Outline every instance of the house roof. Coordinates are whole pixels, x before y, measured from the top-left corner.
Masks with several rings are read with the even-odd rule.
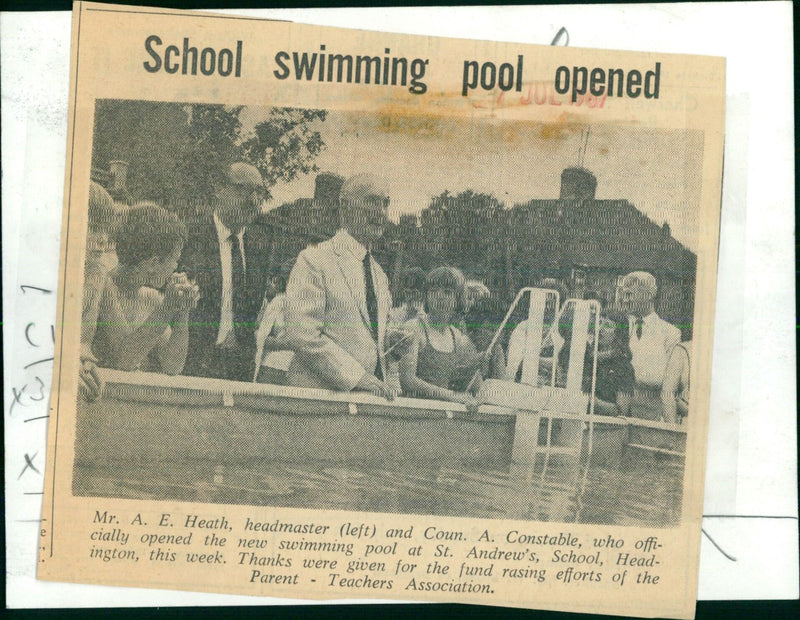
[[[507,211],[509,232],[514,241],[514,252],[529,268],[542,268],[557,264],[563,267],[580,266],[623,273],[628,271],[639,270],[693,277],[696,267],[696,255],[671,236],[668,226],[659,226],[627,200],[596,200],[532,199]],[[260,217],[261,224],[309,241],[319,241],[330,236],[336,229],[337,221],[336,210],[310,198],[302,198],[284,204]]]
[[[536,255],[558,255],[560,262],[595,268],[622,271],[639,269],[658,272],[668,272],[678,275],[682,273],[695,273],[696,256],[671,236],[668,226],[663,227],[656,224],[626,200],[587,200],[575,202],[559,200],[532,200],[512,209],[513,233],[522,252],[532,258]],[[520,237],[527,237],[527,243]]]

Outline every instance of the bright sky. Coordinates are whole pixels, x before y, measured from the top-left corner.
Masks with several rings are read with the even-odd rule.
[[[561,172],[565,167],[579,165],[585,136],[580,129],[560,128],[556,131],[547,126],[531,123],[494,123],[424,117],[408,118],[404,127],[376,114],[332,112],[318,127],[327,146],[316,160],[320,170],[346,175],[369,172],[387,177],[392,188],[391,216],[396,220],[401,213],[418,212],[427,206],[431,197],[445,190],[455,193],[468,189],[493,194],[508,207],[533,199],[558,198]],[[693,251],[697,251],[697,211],[699,207],[703,140],[700,132],[598,126],[591,128],[583,164],[598,177],[597,199],[627,199],[658,224],[669,222],[674,237]],[[303,197],[313,197],[314,174],[272,189],[275,206]],[[249,122],[256,122],[260,111],[250,109]]]

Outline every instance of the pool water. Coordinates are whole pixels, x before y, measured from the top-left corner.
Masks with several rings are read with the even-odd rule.
[[[264,462],[222,467],[214,463],[197,460],[178,466],[171,463],[75,465],[74,493],[78,495],[160,500],[167,498],[181,501],[417,514],[660,527],[677,526],[681,519],[683,483],[683,460],[627,450],[618,467],[593,465],[587,468],[583,463],[539,463],[535,466],[513,466],[508,470],[480,470],[473,468],[384,468],[337,467],[326,464],[289,465]]]

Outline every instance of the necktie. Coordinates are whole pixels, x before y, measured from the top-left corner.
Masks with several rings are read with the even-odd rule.
[[[373,336],[377,342],[378,312],[378,308],[377,299],[372,274],[370,262],[371,256],[370,252],[367,252],[364,257],[363,262],[364,275],[366,291],[366,301],[371,331]]]
[[[366,302],[368,313],[371,333],[377,344],[378,341],[378,306],[370,262],[372,257],[369,251],[364,256],[363,262],[366,296]],[[375,373],[379,380],[383,378],[382,370],[379,359]]]
[[[641,340],[642,334],[643,324],[643,320],[641,317],[637,317],[636,322],[636,333],[637,339]]]
[[[245,267],[243,261],[239,237],[233,233],[229,238],[231,245],[232,300],[233,320],[234,335],[238,338],[242,330],[245,326],[244,323],[246,319],[245,312]]]

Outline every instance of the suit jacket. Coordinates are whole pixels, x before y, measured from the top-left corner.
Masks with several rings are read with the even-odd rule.
[[[369,324],[362,260],[349,251],[355,242],[346,231],[339,231],[334,237],[300,253],[290,275],[286,294],[287,338],[296,353],[286,375],[290,385],[348,391],[352,390],[365,373],[373,374],[378,363],[386,378],[386,367],[383,353],[385,332],[391,301],[387,278],[383,270],[373,258],[373,280],[378,306],[378,342],[374,339]]]
[[[187,219],[188,236],[178,268],[197,282],[200,294],[200,299],[190,318],[188,355],[183,375],[229,378],[244,381],[252,381],[254,366],[256,318],[261,305],[269,276],[267,262],[267,245],[264,238],[248,227],[243,236],[245,263],[245,326],[239,329],[240,338],[237,343],[237,349],[231,352],[237,368],[226,373],[220,367],[219,353],[215,344],[219,333],[222,301],[222,269],[218,236],[212,215],[195,214]]]

